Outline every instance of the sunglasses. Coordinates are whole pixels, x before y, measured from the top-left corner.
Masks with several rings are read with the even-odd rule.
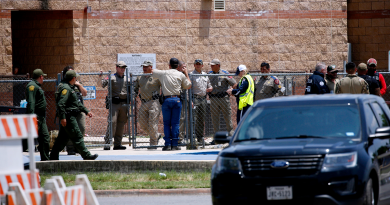
[[[377,67],[374,65],[369,65],[369,67],[373,68]]]
[[[118,66],[119,68],[123,69],[127,68],[124,66]]]

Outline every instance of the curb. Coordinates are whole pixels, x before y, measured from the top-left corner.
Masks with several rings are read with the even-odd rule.
[[[199,188],[197,189],[141,189],[121,190],[96,190],[94,191],[96,196],[99,197],[109,197],[128,196],[135,196],[156,195],[193,195],[206,194],[210,194],[212,189],[208,188]]]
[[[46,161],[36,162],[36,168],[39,169],[40,173],[45,173],[68,172],[72,173],[79,172],[113,172],[111,171],[126,173],[134,171],[198,171],[211,170],[215,160],[205,160],[201,161],[187,160],[173,160],[169,161],[149,160],[144,160],[140,161],[134,160],[111,160],[81,161],[82,160],[68,161],[65,160],[61,161]]]

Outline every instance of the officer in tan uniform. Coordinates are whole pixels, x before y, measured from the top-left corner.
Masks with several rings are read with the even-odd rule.
[[[335,70],[335,66],[333,65],[329,65],[327,68],[327,73],[325,79],[326,85],[328,86],[330,93],[334,93],[335,88],[336,84],[339,80],[337,77],[338,70]]]
[[[139,122],[142,129],[149,135],[150,139],[150,145],[153,146],[158,145],[158,141],[159,136],[158,129],[158,121],[160,116],[161,110],[161,106],[159,102],[159,97],[161,88],[161,84],[159,79],[148,76],[139,76],[135,81],[135,86],[134,90],[136,94],[140,93],[140,98],[142,102],[141,106],[139,110]],[[145,61],[142,65],[144,74],[152,73],[153,65],[152,61]],[[149,147],[148,149],[152,150],[153,149],[158,149],[155,147]]]
[[[229,86],[236,87],[237,85],[236,81],[230,76],[209,76],[210,82],[213,89],[209,94],[210,100],[210,104],[211,116],[214,132],[219,131],[220,123],[220,113],[222,112],[226,125],[227,130],[231,137],[234,133],[233,126],[231,118],[232,118],[232,111],[231,107],[230,98],[227,92],[226,92],[229,88]],[[224,70],[220,69],[220,61],[217,59],[213,59],[210,63],[212,71],[209,72],[209,74],[229,74],[229,72]]]
[[[191,76],[192,87],[193,107],[193,113],[195,124],[195,135],[198,142],[202,142],[204,138],[204,130],[205,120],[207,101],[206,99],[207,93],[212,91],[213,87],[211,86],[209,78],[206,76]],[[203,65],[203,61],[200,59],[196,59],[194,63],[195,70],[189,74],[207,74],[202,71]]]
[[[127,95],[128,93],[126,87],[126,83],[127,79],[125,77],[125,70],[127,66],[124,61],[120,61],[116,63],[116,73],[111,75],[110,78],[106,77],[106,78],[100,81],[99,77],[97,84],[104,88],[109,85],[109,80],[111,80],[112,100],[112,132],[114,139],[114,145],[113,150],[124,150],[127,148],[121,145],[122,143],[122,139],[123,135],[124,127],[127,121],[128,116],[126,102],[127,104]],[[110,144],[112,140],[109,136],[109,128],[108,126],[105,138],[105,145],[104,150],[110,150],[109,144]],[[129,82],[132,79],[128,79]]]
[[[277,77],[273,76],[259,76],[261,77],[257,77],[254,83],[255,83],[255,101],[263,99],[281,96],[283,95],[283,93],[282,89],[284,89],[280,83],[279,79]],[[261,65],[261,73],[264,74],[269,73],[271,72],[269,63],[263,62]]]
[[[355,64],[352,62],[350,62],[346,64],[346,71],[348,75],[340,80],[340,81],[336,83],[335,93],[338,94],[344,93],[357,94],[369,94],[369,88],[368,84],[364,79],[357,76],[356,73],[357,69]]]

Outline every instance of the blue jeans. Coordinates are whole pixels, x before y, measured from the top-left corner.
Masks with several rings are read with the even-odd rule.
[[[177,146],[178,144],[180,117],[181,112],[182,104],[179,98],[175,97],[173,98],[166,98],[162,106],[162,110],[164,127],[164,134],[165,146]]]

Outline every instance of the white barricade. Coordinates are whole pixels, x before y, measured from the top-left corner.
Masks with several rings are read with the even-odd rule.
[[[1,199],[5,197],[5,201],[7,205],[97,205],[99,204],[86,175],[78,175],[76,179],[76,186],[66,187],[63,179],[60,175],[47,180],[45,184],[44,189],[40,188],[39,181],[39,172],[36,168],[35,162],[33,138],[38,137],[37,119],[35,114],[31,115],[16,115],[0,116],[0,205]],[[24,171],[23,166],[22,146],[21,139],[28,138],[29,147],[30,171]]]

